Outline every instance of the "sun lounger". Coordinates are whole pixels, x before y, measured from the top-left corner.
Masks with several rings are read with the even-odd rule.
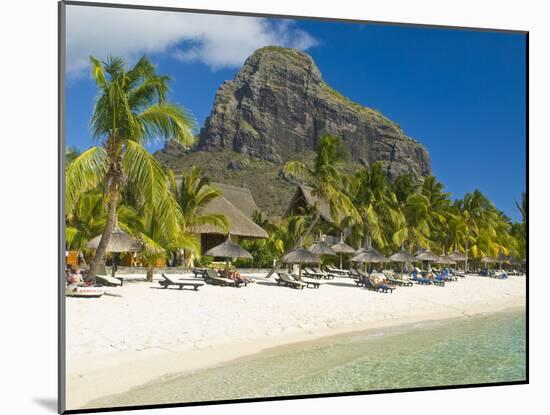
[[[192,271],[193,275],[194,273],[195,278],[202,278],[204,277],[204,273],[206,269],[204,268],[196,268],[192,269]]]
[[[105,266],[105,264],[100,264],[97,269],[95,277],[96,281],[100,283],[100,285],[107,286],[122,286],[123,282],[122,279],[117,278],[107,274]]]
[[[167,288],[170,286],[178,286],[179,289],[184,289],[182,288],[188,286],[193,288],[193,290],[198,291],[199,287],[204,286],[204,282],[195,280],[175,279],[171,276],[166,275],[163,273],[160,275],[165,279],[158,282],[163,288]]]
[[[331,267],[333,266],[325,266],[326,269],[330,274],[344,276],[349,276],[350,274],[349,270],[347,270]]]
[[[323,278],[328,279],[333,279],[336,275],[330,273],[322,270],[319,268],[313,268],[313,271],[318,274],[321,275],[322,275]]]
[[[411,279],[418,284],[423,285],[431,285],[433,280],[419,276],[418,275],[416,272],[413,272],[412,277]]]
[[[312,268],[304,268],[303,271],[306,276],[312,278],[320,279],[324,278],[324,275],[320,273],[315,272]]]
[[[498,272],[500,273],[495,273],[494,277],[492,278],[499,279],[507,279],[508,277],[507,273],[505,272]]]
[[[429,279],[433,282],[431,283],[438,286],[444,286],[445,284],[445,280],[441,277],[436,277],[432,279]]]
[[[363,280],[366,288],[373,291],[388,293],[388,292],[392,293],[394,289],[394,288],[385,283],[375,283],[370,277],[366,276],[365,276]]]
[[[389,282],[398,286],[405,286],[403,287],[413,286],[413,283],[410,281],[403,280],[395,277],[392,275],[386,275],[386,278]]]
[[[96,274],[95,278],[98,283],[103,286],[113,286],[113,287],[122,285],[122,281],[119,279],[115,277],[113,277],[109,275],[100,275]]]
[[[302,289],[307,286],[307,284],[303,282],[297,281],[291,277],[291,276],[286,273],[278,273],[278,278],[275,279],[278,285],[288,286],[289,287],[293,288]]]
[[[291,274],[291,276],[294,280],[305,283],[308,288],[311,286],[314,288],[319,288],[321,284],[322,285],[325,283],[317,279],[312,279],[305,277],[301,277],[297,275],[293,274]]]
[[[206,283],[214,285],[226,286],[230,286],[237,287],[237,283],[233,280],[228,278],[221,277],[217,272],[211,269],[205,269],[203,275]]]

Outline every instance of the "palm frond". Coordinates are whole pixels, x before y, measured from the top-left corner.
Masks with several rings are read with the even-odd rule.
[[[80,195],[87,191],[98,187],[103,180],[108,167],[108,159],[105,150],[100,147],[92,147],[73,160],[67,167],[66,172],[66,214],[70,217],[74,208],[76,201]]]
[[[291,161],[286,163],[283,169],[283,174],[291,176],[305,183],[310,184],[314,183],[315,179],[313,171],[307,166],[303,163],[298,161]]]
[[[174,140],[186,147],[190,146],[194,143],[195,139],[192,132],[196,126],[196,122],[193,116],[185,111],[182,107],[166,102],[161,102],[150,106],[140,113],[136,115],[142,127],[140,140],[154,140],[160,138],[169,138]]]

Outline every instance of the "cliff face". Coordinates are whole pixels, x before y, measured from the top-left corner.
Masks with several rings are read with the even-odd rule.
[[[198,147],[199,151],[233,151],[277,164],[296,157],[297,153],[314,150],[319,139],[324,134],[332,134],[340,137],[348,147],[354,160],[365,165],[380,161],[391,179],[405,173],[413,173],[417,178],[430,173],[429,155],[423,146],[403,134],[400,127],[373,109],[354,103],[334,90],[323,81],[319,70],[309,55],[296,50],[277,47],[265,47],[257,51],[248,58],[234,80],[224,82],[217,92],[212,111],[200,133]]]

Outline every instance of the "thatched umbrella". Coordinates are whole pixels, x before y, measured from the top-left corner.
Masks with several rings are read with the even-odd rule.
[[[214,257],[226,258],[226,266],[225,275],[228,276],[229,264],[229,260],[233,258],[242,258],[251,259],[252,255],[236,243],[231,240],[231,235],[229,234],[226,240],[222,243],[210,249],[203,254]]]
[[[444,265],[455,265],[456,263],[456,261],[446,255],[441,255],[437,261],[435,261],[436,263]]]
[[[510,258],[509,258],[501,251],[496,259],[500,267],[501,267],[503,263],[510,264]]]
[[[136,239],[122,230],[115,224],[107,245],[106,252],[109,252],[117,254],[123,252],[135,252],[139,250],[139,245]],[[91,249],[97,249],[99,245],[102,235],[98,235],[89,241],[87,247]],[[112,276],[115,277],[116,269],[115,259],[113,259]]]
[[[352,254],[355,252],[354,248],[353,248],[345,243],[343,239],[343,238],[342,234],[340,240],[337,244],[336,244],[330,247],[335,253],[340,254],[340,269],[342,269],[342,260],[343,254]]]
[[[523,263],[523,262],[519,260],[514,258],[510,258],[508,261],[510,265],[515,265],[513,266],[522,265]]]
[[[484,257],[483,257],[480,262],[486,264],[486,269],[490,268],[489,267],[489,264],[494,263],[498,262],[497,261],[494,257],[488,256]]]
[[[350,261],[354,262],[367,263],[367,272],[368,270],[368,263],[378,263],[389,262],[389,259],[387,258],[375,249],[369,246],[370,247],[364,248],[363,252],[353,256]]]
[[[139,249],[136,239],[123,231],[117,226],[115,226],[111,234],[109,241],[107,245],[106,252],[112,252],[116,253],[136,251]],[[98,235],[88,242],[88,248],[92,249],[96,249],[99,245],[102,235]]]
[[[455,261],[466,261],[467,257],[462,253],[456,249],[448,256],[448,257],[454,260]]]
[[[319,263],[321,262],[321,258],[323,255],[332,256],[336,256],[336,253],[331,249],[330,245],[323,240],[319,239],[310,246],[308,247],[308,251],[318,255],[320,258]]]
[[[299,247],[289,251],[284,255],[282,259],[283,263],[290,264],[299,264],[299,276],[301,276],[301,264],[318,264],[321,259],[319,255],[303,248],[304,247]]]
[[[417,260],[423,261],[432,262],[438,261],[440,257],[437,255],[433,253],[428,249],[415,256]]]
[[[433,262],[437,261],[439,260],[439,256],[431,252],[429,248],[424,250],[415,256],[416,259],[420,261]],[[429,270],[431,269],[430,267]]]
[[[322,240],[318,240],[310,246],[307,250],[311,252],[320,256],[324,255],[328,255],[335,256],[336,254],[332,249],[326,242]]]
[[[396,262],[401,263],[401,280],[403,276],[403,272],[404,264],[412,262],[415,258],[402,246],[400,250],[389,257],[389,260]]]
[[[480,262],[483,263],[489,264],[490,263],[495,263],[498,261],[495,258],[490,256],[485,256],[487,257],[483,257]]]

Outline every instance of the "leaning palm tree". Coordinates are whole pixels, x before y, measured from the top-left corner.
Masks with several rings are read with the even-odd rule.
[[[124,60],[112,56],[104,63],[91,56],[92,76],[99,90],[91,121],[92,136],[101,144],[87,150],[70,163],[66,172],[66,210],[69,218],[76,200],[82,192],[93,188],[102,187],[107,207],[107,216],[101,239],[90,267],[89,276],[93,278],[98,265],[103,259],[112,231],[115,226],[117,208],[122,188],[128,184],[139,190],[145,203],[156,208],[160,215],[159,221],[161,225],[173,229],[177,220],[177,206],[168,190],[166,177],[161,167],[143,145],[150,140],[161,139],[173,139],[186,146],[192,145],[195,121],[183,108],[167,101],[169,77],[158,75],[150,61],[144,56],[131,69],[126,70]]]

